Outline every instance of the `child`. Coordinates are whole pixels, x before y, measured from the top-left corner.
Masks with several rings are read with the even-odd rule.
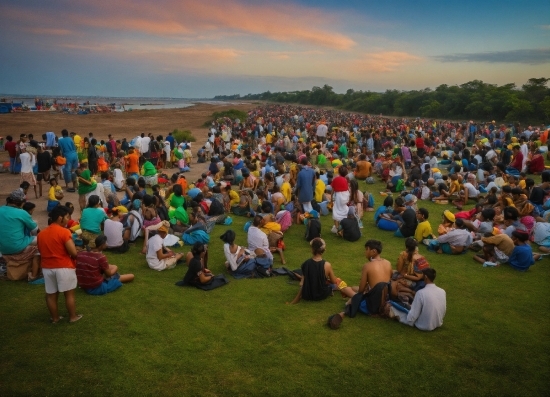
[[[59,205],[59,200],[63,199],[64,195],[63,194],[62,188],[58,185],[57,180],[56,178],[50,178],[50,182],[49,180],[50,186],[48,196],[47,212],[49,213],[52,210],[58,205]]]

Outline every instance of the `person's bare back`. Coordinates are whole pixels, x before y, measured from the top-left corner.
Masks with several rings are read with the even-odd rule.
[[[374,287],[381,282],[388,283],[391,278],[393,270],[390,262],[380,257],[382,247],[380,242],[375,240],[370,240],[366,242],[365,251],[365,256],[370,260],[363,265],[361,279],[358,291],[360,293],[366,293],[370,289]]]

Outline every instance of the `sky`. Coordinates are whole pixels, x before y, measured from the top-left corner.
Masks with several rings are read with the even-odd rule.
[[[0,93],[7,94],[120,96],[202,98],[223,95],[302,90],[327,84],[340,94],[348,89],[377,91],[434,88],[442,84],[459,85],[474,80],[500,85],[514,83],[519,87],[533,77],[550,77],[550,1],[468,0],[455,1],[287,0],[280,1],[224,0],[170,0],[18,1],[0,1]]]

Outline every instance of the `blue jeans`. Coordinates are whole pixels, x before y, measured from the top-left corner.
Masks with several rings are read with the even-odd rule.
[[[66,163],[63,168],[63,173],[65,180],[67,184],[72,181],[76,180],[76,175],[74,175],[75,170],[78,168],[78,157],[76,152],[71,152],[73,153],[68,153],[66,156]]]
[[[10,161],[9,172],[15,172],[16,157],[12,158],[10,156]]]

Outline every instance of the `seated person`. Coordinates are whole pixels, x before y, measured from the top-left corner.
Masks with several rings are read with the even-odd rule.
[[[524,271],[528,270],[530,266],[534,265],[534,262],[540,258],[540,255],[533,255],[532,250],[529,244],[529,235],[526,231],[522,230],[516,230],[512,232],[512,240],[515,246],[507,262],[510,266],[516,270]]]
[[[192,256],[188,269],[182,280],[175,284],[181,286],[194,286],[198,288],[211,284],[214,280],[214,276],[211,271],[204,267],[202,259],[206,251],[204,244],[197,242],[192,246],[191,252]]]
[[[335,276],[331,264],[324,260],[322,256],[326,249],[326,245],[323,239],[319,238],[313,238],[310,243],[312,253],[312,257],[306,261],[301,265],[302,275],[300,283],[300,290],[294,299],[290,304],[296,304],[302,299],[316,301],[323,300],[332,295],[332,290],[337,289],[345,296],[352,297],[355,293],[352,288],[348,287],[347,284]]]
[[[107,246],[107,237],[104,235],[100,235],[95,240],[94,244],[95,248],[90,251],[85,250],[78,253],[76,259],[76,274],[79,287],[89,294],[94,295],[103,295],[114,291],[121,287],[122,283],[131,282],[134,278],[134,274],[127,274],[119,275],[117,266],[109,264],[107,259],[102,252]]]
[[[63,192],[61,186],[58,185],[57,180],[56,178],[50,178],[50,186],[48,196],[47,212],[49,212],[58,205],[60,204],[60,200],[64,198]]]
[[[414,237],[417,242],[421,242],[425,239],[432,239],[433,235],[432,228],[428,220],[429,214],[428,210],[424,208],[420,208],[417,212],[416,216],[418,223],[415,232]]]
[[[110,219],[106,219],[104,223],[104,234],[107,240],[105,250],[117,253],[123,253],[128,252],[130,235],[131,231],[129,226],[123,226],[123,213],[122,215],[116,207],[111,212],[112,216]]]
[[[151,269],[159,271],[167,269],[173,269],[176,265],[178,260],[182,259],[184,255],[183,253],[175,253],[163,246],[163,239],[168,235],[168,228],[163,224],[157,231],[155,235],[149,238],[147,244],[147,250],[146,259],[148,264]]]
[[[273,264],[273,256],[271,252],[268,239],[266,234],[261,230],[263,219],[260,215],[256,215],[253,220],[252,225],[249,227],[247,237],[248,245],[248,249],[253,252],[259,252],[256,257],[266,257]],[[255,250],[260,249],[260,252]]]
[[[427,240],[423,243],[427,243],[429,251],[434,251],[438,253],[455,254],[460,254],[465,252],[472,243],[472,237],[470,232],[466,228],[464,220],[460,218],[455,221],[456,228],[443,235],[439,236],[437,239]]]
[[[342,237],[346,240],[351,242],[359,240],[361,237],[361,233],[358,221],[356,217],[355,208],[353,205],[348,208],[348,217],[340,221],[338,235]]]
[[[365,154],[360,154],[358,162],[357,160],[356,166],[354,172],[355,178],[363,180],[371,176],[372,174],[372,167],[371,162],[367,161],[366,156]]]
[[[394,234],[394,236],[399,237],[410,237],[414,236],[418,224],[417,219],[416,211],[412,208],[406,208],[401,215],[402,222],[398,220],[399,227]]]
[[[399,255],[397,263],[397,271],[392,278],[397,281],[392,283],[392,299],[396,297],[403,302],[409,302],[413,300],[416,291],[424,287],[422,270],[430,266],[425,257],[418,252],[418,242],[414,239],[410,237],[405,240],[406,250]]]
[[[104,221],[108,218],[102,206],[99,196],[94,194],[89,197],[87,207],[82,211],[82,215],[80,220],[80,224],[82,231],[82,238],[88,240],[91,248],[95,248],[95,240],[101,233],[103,229]]]
[[[498,265],[502,263],[506,263],[512,253],[515,246],[513,240],[506,234],[502,233],[495,227],[492,232],[486,234],[480,239],[483,244],[483,249],[482,253],[474,255],[473,259],[480,263],[490,262]]]
[[[438,227],[438,235],[440,236],[445,234],[452,230],[454,230],[454,224],[456,220],[455,216],[451,211],[447,210],[446,209],[443,213],[442,218],[442,222]]]
[[[255,271],[258,264],[255,259],[256,253],[253,253],[244,247],[235,244],[235,232],[232,230],[228,230],[219,237],[224,243],[224,255],[226,259],[225,265],[227,269],[236,279],[254,277]],[[261,249],[257,249],[260,256],[264,253]]]

